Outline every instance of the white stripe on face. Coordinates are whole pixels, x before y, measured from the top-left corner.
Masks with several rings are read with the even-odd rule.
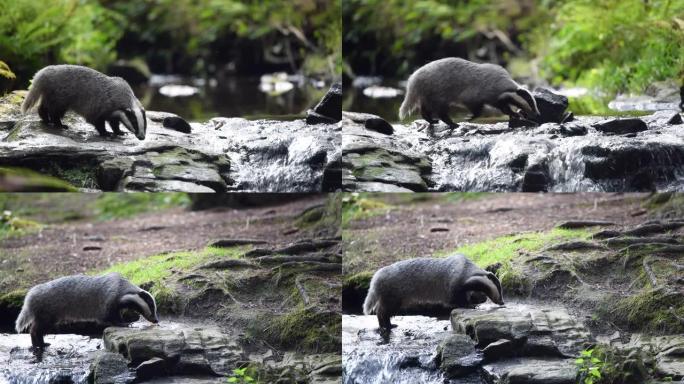
[[[147,304],[139,295],[135,294],[127,294],[122,297],[122,302],[133,302],[138,305],[136,306],[143,311],[142,315],[147,319],[152,318],[151,310]]]
[[[143,117],[141,109],[142,108],[137,101],[138,100],[133,100],[131,108],[134,113],[136,117],[137,123],[137,127],[139,131],[139,132],[144,133],[145,131],[145,120]]]

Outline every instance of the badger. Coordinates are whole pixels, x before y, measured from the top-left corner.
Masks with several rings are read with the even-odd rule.
[[[96,277],[81,275],[75,275],[63,277],[37,285],[30,289],[25,297],[22,309],[16,321],[15,328],[18,333],[29,331],[33,349],[42,349],[47,346],[43,339],[44,335],[54,330],[56,325],[80,322],[92,321],[106,326],[127,324],[122,315],[123,309],[129,309],[141,314],[144,318],[153,323],[158,323],[155,300],[150,293],[134,285],[117,273],[111,273]]]
[[[406,94],[399,111],[399,118],[402,120],[419,108],[422,117],[430,124],[438,123],[436,117],[452,128],[459,126],[449,118],[449,107],[453,105],[463,105],[472,113],[471,120],[480,116],[485,104],[495,107],[510,117],[522,118],[521,111],[529,118],[535,119],[539,118],[539,111],[535,100],[531,93],[514,81],[506,70],[500,66],[492,64],[479,64],[459,58],[445,58],[428,63],[417,70],[408,78]]]
[[[439,304],[449,308],[463,307],[484,302],[488,296],[495,304],[504,305],[500,282],[494,274],[478,267],[463,255],[456,254],[446,258],[419,258],[400,261],[380,269],[372,277],[369,290],[363,306],[364,315],[376,314],[380,327],[388,330],[393,327],[389,319],[403,309],[422,304]]]
[[[144,109],[127,82],[119,77],[110,77],[93,69],[76,65],[55,65],[45,67],[36,73],[28,93],[21,107],[22,113],[26,113],[38,104],[38,113],[42,121],[50,125],[61,128],[67,128],[60,122],[67,110],[71,110],[84,117],[87,122],[93,125],[101,136],[108,136],[105,126],[105,121],[109,122],[110,127],[115,135],[123,135],[119,127],[120,122],[140,140],[145,139],[146,129],[146,117]]]

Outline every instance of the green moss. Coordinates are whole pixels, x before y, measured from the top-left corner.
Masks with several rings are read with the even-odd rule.
[[[7,211],[0,214],[0,240],[8,238],[21,236],[35,232],[41,229],[43,225],[35,221],[13,216],[11,211]]]
[[[184,207],[190,205],[190,199],[186,193],[128,193],[124,194],[118,193],[102,193],[98,199],[91,204],[96,216],[101,220],[130,217],[142,213],[167,209],[175,207]]]
[[[246,246],[240,247],[219,248],[211,247],[207,247],[202,250],[196,251],[187,251],[156,255],[125,263],[117,264],[101,273],[118,272],[137,285],[153,283],[160,283],[165,279],[171,276],[174,271],[186,271],[194,267],[204,263],[212,259],[225,258],[236,258],[242,255],[250,247]]]
[[[344,196],[342,199],[342,227],[347,226],[352,221],[366,219],[383,213],[392,208],[391,206],[381,201],[369,197],[365,194],[359,194],[353,193]]]
[[[301,305],[285,315],[274,317],[270,316],[261,318],[258,327],[251,330],[256,337],[263,336],[271,345],[287,349],[294,349],[301,352],[319,353],[328,352],[338,352],[341,344],[341,316],[334,312],[317,312]]]
[[[664,289],[649,289],[632,296],[620,299],[611,296],[596,310],[599,318],[613,322],[617,325],[633,331],[646,332],[660,334],[672,334],[684,332],[684,325],[677,317],[684,318],[684,296],[676,292],[668,292]]]
[[[51,176],[46,176],[40,173],[28,169],[9,167],[0,167],[0,178],[8,180],[13,184],[18,185],[21,191],[43,191],[56,192],[60,191],[65,192],[74,192],[78,189],[67,182]]]
[[[14,310],[18,311],[21,309],[27,290],[25,289],[16,289],[18,290],[11,291],[0,296],[0,307],[3,312],[7,310]]]
[[[455,249],[437,252],[435,256],[447,256],[454,253],[461,253],[465,255],[475,263],[482,267],[499,262],[505,262],[510,260],[517,256],[521,252],[536,252],[546,247],[563,242],[574,240],[587,240],[592,233],[584,229],[574,230],[555,228],[549,231],[519,234],[499,237],[494,239],[459,247]]]
[[[369,290],[370,281],[373,275],[373,272],[365,271],[367,272],[362,272],[351,275],[345,278],[343,284],[343,289],[357,289]]]
[[[505,262],[498,271],[497,274],[501,283],[503,291],[507,294],[515,296],[524,296],[528,295],[531,289],[532,283],[519,267],[515,267],[509,262]]]

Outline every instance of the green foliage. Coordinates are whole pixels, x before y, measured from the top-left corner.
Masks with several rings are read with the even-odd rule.
[[[3,16],[0,20],[0,57],[14,68],[15,72],[30,75],[45,64],[46,59],[53,62],[82,64],[101,69],[116,58],[114,47],[123,32],[121,25],[123,21],[121,16],[102,7],[95,1],[66,0],[46,1],[20,0],[0,0],[0,7],[3,11]]]
[[[540,52],[543,56],[542,74],[556,84],[565,82],[600,88],[609,91],[631,91],[642,92],[651,82],[668,79],[681,79],[684,74],[684,3],[680,1],[662,0],[647,1],[637,0],[571,0],[562,3],[555,11],[556,19],[550,26],[552,30],[537,30]]]
[[[128,217],[147,212],[158,211],[175,207],[184,207],[190,205],[190,200],[187,194],[183,193],[103,193],[93,204],[94,214],[101,220],[105,220]]]
[[[10,68],[4,61],[0,61],[0,76],[1,76],[8,79],[15,79],[16,75],[12,72]]]
[[[601,370],[604,364],[599,358],[595,357],[594,351],[592,348],[587,350],[581,351],[580,358],[576,359],[575,363],[578,368],[578,383],[585,384],[593,384],[598,383],[601,378]]]
[[[233,369],[231,376],[228,378],[227,382],[230,383],[246,384],[253,383],[258,383],[258,380],[252,377],[248,371],[248,366],[243,368],[239,368]]]

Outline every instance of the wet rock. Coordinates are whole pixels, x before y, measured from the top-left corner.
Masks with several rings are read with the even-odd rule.
[[[102,351],[97,353],[97,355],[91,364],[91,372],[92,382],[99,384],[119,384],[132,383],[135,378],[128,366],[128,361],[124,357],[117,353]]]
[[[662,111],[657,111],[650,116],[646,116],[642,118],[649,126],[658,126],[667,124],[670,125],[678,125],[683,123],[682,117],[679,111],[673,110],[660,110]]]
[[[159,358],[164,361],[168,370],[176,374],[209,374],[226,375],[232,371],[243,357],[243,353],[234,338],[221,332],[218,328],[208,327],[178,326],[171,329],[166,329],[159,327],[150,327],[146,329],[111,327],[105,329],[103,336],[104,345],[108,351],[120,353],[136,365],[154,358]]]
[[[341,114],[342,112],[342,83],[334,83],[326,94],[314,108],[307,113],[306,124],[329,124],[339,122],[342,118]]]
[[[546,88],[538,88],[534,91],[533,95],[540,113],[540,118],[535,120],[539,123],[545,123],[549,122],[560,123],[565,120],[565,112],[568,106],[568,98],[562,95],[554,93],[554,92]]]
[[[170,116],[164,118],[162,123],[163,127],[181,132],[187,134],[191,133],[191,128],[190,124],[179,116]]]
[[[349,191],[379,191],[399,189],[441,191],[486,191],[513,192],[543,190],[552,192],[599,191],[622,191],[680,190],[683,186],[678,175],[684,163],[684,131],[676,125],[649,123],[649,129],[632,139],[621,135],[606,135],[593,128],[584,129],[604,120],[600,117],[581,116],[571,123],[562,124],[567,128],[582,130],[576,135],[564,135],[559,124],[550,122],[534,129],[509,129],[506,122],[491,124],[461,123],[461,128],[450,131],[442,129],[443,125],[424,130],[419,122],[408,125],[394,124],[394,134],[389,136],[365,129],[363,124],[343,117],[342,125],[344,131],[342,164],[343,189]],[[394,178],[375,178],[375,174],[386,175],[385,169],[401,171],[401,177],[410,176],[411,180],[423,179],[424,184],[402,183]]]
[[[167,373],[167,364],[165,360],[157,357],[148,360],[143,362],[138,365],[135,369],[137,379],[142,380],[150,379],[154,377],[165,376]]]
[[[568,314],[566,310],[562,308],[547,309],[535,307],[520,307],[514,308],[497,308],[485,310],[457,309],[452,310],[451,321],[454,332],[465,333],[475,340],[479,347],[484,347],[501,339],[506,339],[521,344],[519,350],[521,354],[529,353],[533,355],[539,350],[543,350],[546,356],[560,356],[573,357],[578,355],[585,347],[585,343],[592,338],[583,324]]]
[[[100,137],[92,125],[85,123],[81,117],[68,112],[63,122],[70,128],[57,130],[44,125],[34,113],[24,117],[7,112],[0,117],[13,120],[11,131],[0,131],[0,166],[20,167],[63,178],[77,187],[110,191],[159,191],[218,192],[243,190],[266,192],[321,192],[325,180],[329,184],[335,170],[340,174],[341,144],[340,128],[331,124],[308,125],[302,120],[281,122],[277,121],[216,118],[206,123],[194,126],[190,135],[164,128],[162,122],[176,119],[173,114],[148,111],[147,138],[141,141],[129,133],[119,137]]]
[[[630,352],[630,356],[636,353],[646,353],[651,356],[655,356],[655,372],[658,377],[670,377],[675,381],[684,379],[684,335],[671,335],[653,336],[641,334],[632,334],[629,341],[625,343],[617,342],[611,345],[619,350]]]
[[[621,134],[627,134],[645,131],[649,128],[643,120],[636,118],[625,118],[623,119],[610,119],[595,123],[592,126],[597,130],[604,133]]]
[[[468,336],[460,334],[453,334],[448,337],[441,343],[439,348],[440,368],[449,378],[454,378],[466,375],[476,370],[482,361],[482,355],[475,350],[475,343]]]
[[[482,351],[484,358],[488,361],[493,361],[498,360],[504,357],[509,357],[514,356],[516,347],[512,341],[507,339],[501,339],[487,345]]]
[[[565,137],[574,136],[582,136],[587,134],[588,130],[586,126],[570,123],[572,124],[562,124],[559,128],[558,133]]]
[[[499,362],[483,366],[483,375],[488,382],[512,384],[574,384],[577,373],[577,368],[572,359],[559,360],[555,359],[518,359]]]
[[[391,135],[394,133],[394,129],[390,123],[378,116],[370,114],[365,113],[347,112],[342,113],[343,118],[351,120],[356,123],[363,124],[365,128],[369,130],[378,132],[387,135]]]

